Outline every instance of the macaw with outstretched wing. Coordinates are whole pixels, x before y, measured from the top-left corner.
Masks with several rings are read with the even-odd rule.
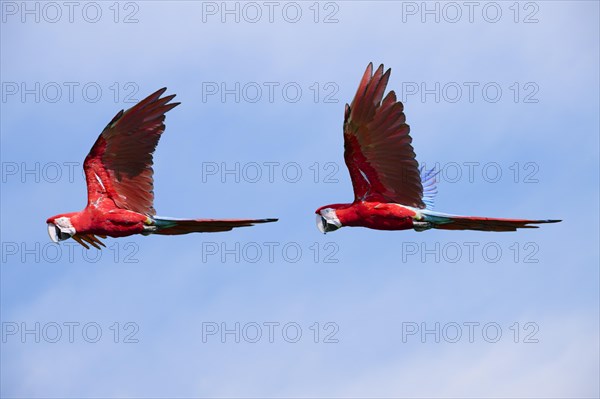
[[[56,215],[47,220],[49,234],[52,241],[57,242],[72,238],[89,250],[88,244],[99,249],[104,245],[98,238],[129,236],[135,234],[149,234],[176,235],[197,232],[220,232],[261,223],[273,222],[278,219],[237,219],[225,220],[203,219],[176,219],[156,216],[153,204],[153,153],[165,128],[165,113],[180,104],[170,102],[176,95],[161,97],[167,88],[162,88],[149,96],[128,110],[119,112],[102,131],[86,158],[83,166],[87,183],[88,201],[86,208],[82,211]]]
[[[372,62],[367,67],[351,105],[346,104],[344,123],[344,158],[349,171],[354,191],[354,201],[349,204],[332,204],[316,209],[318,229],[323,233],[334,231],[344,226],[361,227],[383,230],[398,230],[413,229],[420,231],[430,229],[500,231],[514,231],[520,228],[535,228],[534,224],[559,222],[561,220],[532,220],[461,216],[432,211],[434,197],[437,192],[436,183],[436,171],[419,168],[412,145],[402,103],[397,101],[395,93],[391,91],[384,97],[391,70],[385,72],[382,64],[374,73]]]

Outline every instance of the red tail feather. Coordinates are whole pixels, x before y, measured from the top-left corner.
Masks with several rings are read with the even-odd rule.
[[[274,222],[279,219],[270,219],[224,220],[202,219],[190,219],[192,220],[177,219],[155,218],[155,222],[158,229],[154,234],[169,235],[178,235],[199,232],[220,232],[233,230],[232,228],[253,226],[254,224]]]
[[[452,222],[440,224],[435,223],[434,228],[438,229],[453,230],[468,230],[491,231],[495,231],[499,232],[504,231],[515,231],[520,228],[537,228],[539,227],[531,224],[556,223],[562,220],[538,220],[516,219],[491,218],[483,217],[474,217],[452,216],[447,218]]]

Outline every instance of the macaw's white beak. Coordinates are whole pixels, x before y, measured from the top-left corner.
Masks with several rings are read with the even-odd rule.
[[[65,240],[71,237],[71,235],[62,231],[61,231],[59,227],[51,223],[48,223],[48,233],[51,239],[54,243]]]
[[[316,222],[318,228],[321,233],[326,233],[330,232],[335,231],[342,227],[340,222],[332,211],[324,211],[320,214],[317,214]]]

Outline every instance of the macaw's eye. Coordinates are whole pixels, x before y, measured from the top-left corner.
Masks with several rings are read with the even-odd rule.
[[[51,223],[48,223],[48,232],[50,237],[53,242],[57,243],[60,241],[66,240],[71,237],[71,235],[62,231],[61,231],[59,227]]]

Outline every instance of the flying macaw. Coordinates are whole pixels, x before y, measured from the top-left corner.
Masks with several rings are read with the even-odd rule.
[[[353,203],[325,205],[316,210],[318,229],[325,234],[345,226],[360,227],[382,230],[400,230],[411,229],[422,231],[429,229],[499,231],[514,231],[520,228],[538,228],[534,224],[559,222],[561,220],[531,220],[460,216],[431,211],[436,190],[436,171],[419,168],[412,145],[402,103],[397,100],[393,90],[383,97],[392,69],[385,71],[382,64],[373,74],[373,66],[370,62],[363,76],[351,105],[345,105],[344,132],[345,162],[349,170],[355,196]]]
[[[121,110],[103,130],[85,159],[83,166],[87,183],[88,201],[86,208],[82,211],[56,215],[47,219],[48,232],[52,241],[57,242],[72,238],[89,250],[88,244],[100,249],[104,245],[97,237],[123,237],[135,234],[148,234],[176,235],[197,232],[219,232],[261,223],[274,222],[278,219],[237,219],[225,220],[203,219],[176,219],[156,216],[153,204],[153,153],[165,128],[165,113],[181,103],[169,103],[176,95],[171,95],[160,98],[167,88],[162,88],[126,111]]]

